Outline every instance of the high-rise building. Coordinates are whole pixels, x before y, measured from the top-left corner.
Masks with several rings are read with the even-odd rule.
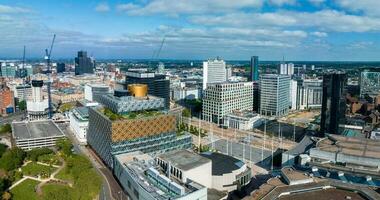
[[[260,97],[259,82],[257,81],[255,82],[253,82],[253,111],[257,113],[259,112],[260,101]]]
[[[258,66],[259,61],[259,57],[257,56],[253,56],[251,57],[250,66],[250,75],[248,80],[251,81],[258,81],[259,79],[259,70],[258,72],[259,64]]]
[[[360,79],[360,95],[361,97],[365,97],[367,95],[373,98],[377,97],[380,93],[380,70],[378,69],[366,69],[361,72]]]
[[[288,114],[289,109],[289,105],[290,99],[289,100],[290,82],[290,76],[285,75],[271,74],[264,74],[260,76],[260,114],[270,116],[280,117]]]
[[[56,66],[57,73],[61,73],[65,72],[65,63],[57,63],[57,68]]]
[[[114,157],[121,154],[139,151],[144,153],[157,154],[176,149],[185,149],[191,147],[191,135],[188,133],[177,134],[176,121],[176,115],[168,113],[162,109],[165,102],[164,98],[146,95],[148,89],[139,85],[134,85],[129,87],[129,92],[131,96],[116,97],[109,94],[101,96],[101,102],[105,107],[89,107],[89,128],[87,134],[87,142],[110,168],[114,168]]]
[[[292,63],[285,64],[287,63],[281,63],[278,69],[278,73],[280,74],[287,75],[293,75],[294,73],[294,64]]]
[[[87,52],[85,51],[80,51],[79,50],[78,55],[75,59],[75,75],[89,74],[93,74],[94,72],[94,62],[91,58],[87,57]]]
[[[13,113],[15,109],[14,96],[13,91],[11,91],[8,87],[0,85],[0,114],[2,115],[6,114]]]
[[[16,67],[15,63],[2,62],[3,63],[0,63],[1,66],[0,67],[1,76],[4,77],[16,77],[17,73],[17,65]]]
[[[28,100],[27,103],[27,108],[28,116],[29,120],[37,120],[46,119],[48,114],[48,106],[49,106],[47,98],[43,98],[42,91],[43,84],[44,84],[42,80],[32,80],[32,99]]]
[[[319,108],[322,106],[322,90],[323,81],[318,79],[305,79],[303,82],[301,93],[301,102],[300,109]]]
[[[225,61],[218,58],[214,59],[203,62],[203,90],[205,90],[207,86],[207,84],[225,82],[226,80],[226,76],[227,78],[226,71],[226,65]]]
[[[325,136],[323,135],[327,133],[332,134],[339,134],[339,125],[345,124],[345,115],[347,107],[346,104],[346,90],[347,78],[345,73],[336,72],[338,73],[334,73],[328,74],[323,75],[323,87],[322,104],[321,117],[320,132],[320,136]]]
[[[232,76],[232,67],[227,67],[226,70],[226,80],[228,81]]]
[[[219,124],[223,124],[223,120],[226,115],[231,113],[236,110],[252,110],[253,100],[253,82],[234,82],[229,83],[225,82],[226,83],[219,83],[209,84],[203,94],[203,98],[202,111],[203,119],[207,121],[212,122]]]
[[[161,74],[155,74],[154,72],[144,71],[128,71],[126,72],[125,85],[125,89],[128,89],[128,85],[133,84],[144,84],[148,85],[148,94],[151,95],[165,99],[165,108],[169,108],[170,104],[170,80],[166,79],[166,76]]]

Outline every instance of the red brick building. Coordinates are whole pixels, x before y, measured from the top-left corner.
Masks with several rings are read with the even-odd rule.
[[[0,113],[1,115],[5,115],[11,113],[12,113],[15,111],[15,107],[14,96],[13,91],[12,91],[7,87],[1,87],[0,85]]]

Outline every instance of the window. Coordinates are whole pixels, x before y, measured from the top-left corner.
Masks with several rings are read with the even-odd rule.
[[[131,188],[131,183],[128,179],[127,183],[129,188]]]
[[[137,190],[135,188],[133,191],[135,196],[136,196],[137,199],[139,199],[139,194]]]

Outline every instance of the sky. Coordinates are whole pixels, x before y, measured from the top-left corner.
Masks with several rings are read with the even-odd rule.
[[[249,60],[250,56],[257,55],[262,60],[316,61],[380,61],[380,0],[131,0],[111,0],[106,1],[80,0],[0,0],[0,58],[21,58],[24,44],[27,58],[43,58],[44,49],[49,47],[54,33],[56,40],[51,59],[66,58],[74,58],[77,51],[84,50],[96,58],[137,59],[206,59],[218,56],[227,60]],[[165,37],[165,39],[160,55],[156,53]]]

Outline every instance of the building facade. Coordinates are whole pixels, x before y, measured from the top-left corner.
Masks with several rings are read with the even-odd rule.
[[[216,58],[216,59],[203,62],[203,90],[205,90],[206,89],[208,84],[224,82],[226,81],[227,74],[226,69],[226,65],[225,61],[218,58]]]
[[[244,82],[230,83],[224,82],[226,83],[219,83],[209,84],[203,94],[203,100],[202,111],[203,119],[207,121],[212,122],[219,124],[223,124],[223,120],[225,116],[231,113],[236,110],[252,110],[253,100],[253,82]]]
[[[12,92],[8,87],[4,86],[4,87],[0,85],[0,114],[3,115],[9,114],[15,112],[15,106],[13,90]]]
[[[258,81],[259,79],[259,70],[258,72],[259,64],[259,57],[257,56],[253,56],[251,57],[250,66],[250,75],[248,81]]]
[[[66,71],[65,67],[66,69],[65,63],[57,63],[57,65],[56,69],[57,73],[62,73]]]
[[[260,85],[259,83],[260,90],[260,114],[267,116],[280,117],[288,114],[289,110],[290,102],[289,94],[290,88],[290,76],[286,75],[269,74],[265,74],[260,76]]]
[[[36,120],[47,119],[48,115],[48,109],[49,105],[48,103],[48,99],[43,97],[42,93],[43,81],[41,80],[32,80],[32,99],[29,100],[25,103],[27,103],[27,107],[28,119],[31,120]]]
[[[361,72],[360,77],[360,95],[361,97],[365,97],[367,95],[373,98],[377,97],[380,93],[380,70],[376,70],[372,69],[374,70],[365,70]]]
[[[89,74],[93,74],[94,72],[95,64],[93,60],[91,58],[87,57],[87,52],[85,51],[79,51],[77,56],[75,59],[75,75]]]
[[[151,95],[165,99],[165,108],[169,108],[170,106],[170,80],[166,79],[166,76],[161,74],[155,74],[154,72],[140,71],[128,71],[126,72],[125,85],[125,89],[128,89],[128,85],[133,84],[146,84],[148,87],[148,94]]]
[[[88,127],[88,117],[89,119],[88,108],[86,107],[77,107],[71,111],[69,115],[70,121],[70,126],[79,142],[85,144],[87,143],[87,138],[86,138]]]
[[[320,136],[324,136],[325,133],[334,134],[339,134],[339,124],[345,124],[346,119],[345,115],[347,107],[346,102],[346,91],[347,77],[345,73],[332,73],[323,75],[323,87],[322,102],[321,117],[320,132]]]
[[[92,102],[93,101],[99,102],[101,96],[104,95],[108,94],[110,92],[109,90],[109,86],[108,86],[105,84],[100,84],[90,83],[85,85],[84,94],[85,99]]]

